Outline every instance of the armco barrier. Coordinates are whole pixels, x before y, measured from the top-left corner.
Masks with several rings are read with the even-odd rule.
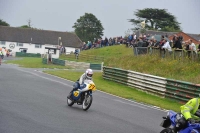
[[[47,59],[46,58],[42,58],[42,62],[43,64],[47,64]]]
[[[144,91],[150,92],[150,93],[158,95],[163,97],[165,96],[166,86],[166,78],[164,78],[160,77],[147,74],[145,74],[137,72],[131,71],[127,71],[129,72],[128,75],[128,86],[134,87],[138,89],[140,89]]]
[[[90,63],[90,69],[99,70],[103,69],[101,68],[101,64],[96,64]]]
[[[163,97],[165,96],[166,86],[166,78],[164,78],[156,76],[145,74],[140,73],[132,71],[115,68],[107,67],[103,67],[103,78],[106,79],[121,83],[131,87],[152,93]]]
[[[180,81],[171,79],[167,79],[166,90],[166,97],[175,99],[182,102],[185,102],[192,98],[197,97],[199,97],[200,91],[200,85],[196,85],[189,82]]]
[[[104,67],[103,68],[103,78],[106,79],[114,81],[120,83],[127,85],[128,79],[128,71],[126,70],[116,68]]]
[[[63,60],[52,58],[52,63],[55,64],[63,66],[65,66],[65,60]]]
[[[36,54],[30,53],[16,52],[16,55],[14,56],[19,57],[36,57],[41,58],[41,54]]]

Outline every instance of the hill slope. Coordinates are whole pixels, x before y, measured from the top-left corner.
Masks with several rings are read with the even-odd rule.
[[[192,61],[186,59],[183,61],[176,60],[164,58],[160,58],[159,56],[153,55],[146,55],[134,56],[132,48],[126,48],[125,45],[119,45],[115,46],[111,46],[97,49],[84,50],[86,51],[81,51],[81,54],[93,55],[98,56],[104,56],[104,65],[107,66],[120,68],[149,74],[163,77],[168,78],[196,83],[200,83],[200,64],[196,62],[190,62]]]

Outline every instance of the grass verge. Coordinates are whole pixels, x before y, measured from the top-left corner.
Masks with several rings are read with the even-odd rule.
[[[18,64],[19,66],[29,68],[50,68],[54,69],[52,68],[63,69],[70,69],[70,67],[65,66],[61,66],[52,64],[48,64],[47,66],[47,64],[43,64],[42,62],[42,58],[26,57],[21,58],[23,59],[17,60],[9,60],[4,63],[7,63]]]
[[[168,109],[172,110],[177,111],[179,112],[179,108],[181,104],[180,104],[177,102],[169,99],[161,98],[160,97],[148,94],[145,92],[140,91],[136,89],[131,88],[121,84],[116,83],[112,81],[104,80],[102,77],[102,73],[98,72],[95,72],[93,78],[98,90],[100,90],[109,93],[128,99],[143,103],[151,105],[160,107],[163,109]],[[65,70],[59,70],[55,71],[43,71],[46,73],[54,75],[60,77],[70,80],[75,81],[79,78],[82,73],[82,72],[73,71]]]
[[[200,69],[198,69],[200,66],[200,60],[196,62],[192,62],[190,58],[185,58],[180,60],[176,60],[171,57],[167,58],[162,58],[158,55],[155,54],[151,55],[146,55],[134,56],[133,49],[134,48],[126,48],[125,45],[114,45],[116,46],[102,47],[104,48],[86,50],[81,52],[79,61],[83,61],[85,60],[81,59],[81,54],[87,55],[102,56],[104,57],[104,65],[107,66],[124,69],[148,74],[177,80],[185,81],[198,84],[200,83],[199,78],[200,80]]]

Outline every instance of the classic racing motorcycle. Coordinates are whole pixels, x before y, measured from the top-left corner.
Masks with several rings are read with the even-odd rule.
[[[72,106],[75,103],[79,104],[77,105],[82,105],[82,109],[86,111],[87,110],[89,109],[91,105],[93,100],[92,93],[92,92],[96,90],[96,87],[93,81],[91,80],[85,80],[83,86],[79,87],[79,89],[75,90],[73,89],[69,94],[67,98],[67,102],[68,106]]]
[[[178,133],[176,132],[181,133],[200,133],[200,123],[198,122],[194,124],[191,124],[186,121],[184,117],[181,113],[177,113],[173,111],[171,111],[171,110],[167,112],[167,116],[162,118],[164,119],[163,120],[161,124],[159,125],[161,126],[165,128],[166,129],[164,129],[159,133]]]

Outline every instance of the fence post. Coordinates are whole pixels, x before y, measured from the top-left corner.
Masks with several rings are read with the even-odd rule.
[[[102,62],[101,65],[101,70],[103,73],[103,66],[104,62]]]

